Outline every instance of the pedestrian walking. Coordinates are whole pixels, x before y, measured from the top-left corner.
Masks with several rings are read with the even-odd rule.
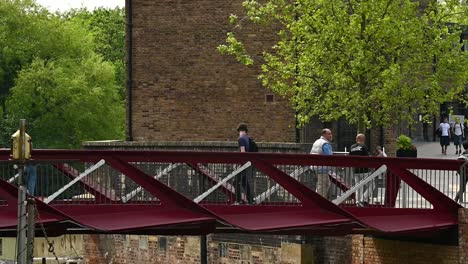
[[[461,154],[462,150],[461,151],[461,146],[463,141],[464,135],[464,125],[460,122],[460,118],[458,117],[455,118],[455,123],[453,126],[454,143],[456,150],[456,155]]]
[[[448,119],[445,117],[442,123],[441,122],[439,126],[440,132],[440,143],[442,150],[442,154],[446,155],[447,147],[449,146],[450,142],[450,126],[448,122]]]
[[[242,203],[242,193],[244,193],[248,204],[252,204],[253,202],[250,183],[253,173],[252,166],[237,174],[235,178],[236,198],[236,203]],[[247,124],[243,123],[240,123],[237,128],[239,135],[238,140],[239,152],[251,152],[254,143],[248,135],[248,131]]]

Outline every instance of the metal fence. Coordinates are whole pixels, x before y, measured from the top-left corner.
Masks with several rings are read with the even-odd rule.
[[[26,175],[26,182],[35,181],[32,188],[30,183],[27,191],[48,204],[130,204],[153,205],[162,203],[156,194],[141,184],[133,173],[116,167],[112,160],[121,159],[141,175],[155,179],[198,204],[230,204],[273,205],[301,206],[304,199],[298,195],[297,186],[302,186],[343,207],[433,208],[433,202],[428,201],[429,196],[414,189],[424,183],[434,188],[432,192],[439,192],[453,200],[465,184],[460,175],[464,168],[463,162],[456,161],[429,159],[387,158],[344,156],[327,156],[296,154],[262,153],[192,152],[177,151],[167,152],[145,151],[70,151],[36,150],[32,161],[26,166],[35,166],[36,175]],[[16,185],[17,175],[17,166],[3,153],[0,164],[1,179]],[[413,176],[421,181],[417,184],[408,184],[405,178]],[[466,205],[467,197],[466,193],[462,193],[458,201],[462,206]],[[270,166],[275,169],[266,170],[264,166]]]

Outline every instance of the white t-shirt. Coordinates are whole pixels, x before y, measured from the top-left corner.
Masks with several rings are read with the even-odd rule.
[[[442,123],[440,124],[441,132],[442,130],[441,136],[449,136],[450,125],[447,123]]]
[[[455,124],[454,125],[454,134],[458,136],[463,134],[463,125],[461,123],[457,123]]]

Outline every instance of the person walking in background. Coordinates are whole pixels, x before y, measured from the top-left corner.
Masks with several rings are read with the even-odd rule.
[[[448,119],[445,117],[442,123],[440,123],[439,128],[441,132],[440,140],[440,144],[442,149],[442,154],[446,155],[447,147],[449,146],[450,142],[450,126],[448,122]]]
[[[354,156],[352,155],[359,156],[369,156],[369,152],[368,148],[365,143],[365,134],[358,134],[356,137],[356,143],[351,146],[350,150],[349,155]],[[362,187],[356,190],[356,201],[358,206],[362,207],[368,204],[370,199],[370,195],[373,190],[372,185],[373,187],[373,182],[370,182],[366,188]],[[369,168],[354,168],[353,171],[354,185],[359,184],[369,173]]]
[[[464,135],[464,127],[462,123],[460,122],[460,118],[458,117],[455,118],[455,123],[453,127],[454,140],[454,144],[456,149],[456,155],[461,154],[461,145],[463,141]]]
[[[253,203],[251,192],[250,184],[249,182],[253,172],[252,167],[250,167],[236,175],[235,181],[236,197],[236,202],[241,204],[242,198],[242,192],[245,193],[246,199],[249,204]],[[249,140],[247,124],[243,123],[240,123],[237,128],[239,135],[238,140],[239,152],[250,152],[250,140]]]
[[[331,142],[333,139],[333,135],[331,130],[327,128],[322,130],[321,137],[315,141],[311,149],[310,154],[329,155],[333,155],[333,152]],[[328,199],[328,193],[330,182],[328,178],[329,168],[327,167],[312,166],[311,168],[317,176],[317,192],[322,196]]]

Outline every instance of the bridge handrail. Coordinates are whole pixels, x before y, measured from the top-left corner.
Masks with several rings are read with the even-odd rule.
[[[32,153],[32,159],[40,161],[63,159],[73,160],[77,160],[85,162],[95,162],[103,158],[118,156],[120,160],[127,162],[138,162],[145,161],[149,162],[194,163],[216,163],[243,164],[249,161],[256,160],[261,160],[270,164],[279,165],[298,165],[303,166],[312,165],[348,167],[360,167],[377,168],[384,164],[396,166],[403,169],[434,169],[457,170],[462,166],[463,161],[457,160],[417,158],[372,157],[352,156],[335,156],[285,153],[251,153],[229,152],[182,151],[162,151],[132,150],[128,151],[120,150],[75,150],[53,149],[35,149]],[[5,161],[10,160],[10,149],[0,149],[0,161]]]

